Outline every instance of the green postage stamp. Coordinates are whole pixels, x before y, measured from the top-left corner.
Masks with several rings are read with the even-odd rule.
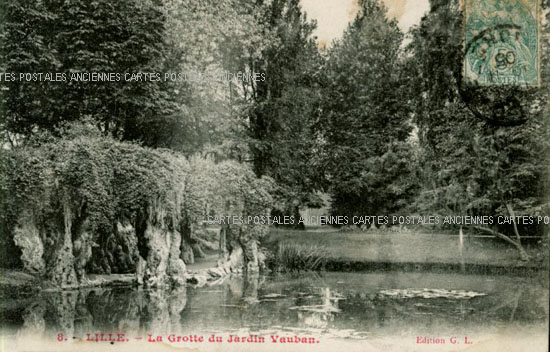
[[[464,79],[467,84],[490,85],[509,85],[540,86],[540,49],[539,45],[540,27],[540,9],[539,0],[464,0],[464,36],[465,40]]]

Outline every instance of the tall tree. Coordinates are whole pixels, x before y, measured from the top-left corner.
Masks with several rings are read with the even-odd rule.
[[[414,175],[409,170],[414,154],[407,140],[411,132],[410,113],[402,96],[400,64],[400,47],[403,37],[395,20],[388,20],[383,4],[374,0],[359,1],[360,10],[356,18],[349,26],[341,40],[329,52],[321,127],[326,146],[328,180],[333,200],[332,213],[336,215],[375,215],[392,213],[403,206],[412,193],[414,184],[409,178]]]
[[[318,187],[318,142],[313,132],[313,124],[318,117],[320,97],[319,87],[322,61],[312,34],[316,24],[309,21],[299,5],[299,0],[275,0],[273,1],[260,1],[260,13],[258,19],[264,29],[264,36],[268,42],[258,59],[245,62],[245,71],[265,74],[265,78],[245,86],[243,90],[249,105],[246,124],[249,138],[249,146],[255,171],[258,176],[266,175],[272,177],[278,186],[276,199],[278,200],[275,213],[299,216],[299,207],[320,205],[320,200],[314,192]]]

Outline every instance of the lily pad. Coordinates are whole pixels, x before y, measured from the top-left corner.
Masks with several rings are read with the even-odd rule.
[[[381,295],[393,298],[426,298],[424,299],[433,298],[460,299],[469,299],[475,297],[481,296],[485,296],[488,294],[472,291],[460,290],[432,289],[425,288],[421,289],[395,289],[383,290],[379,292]]]

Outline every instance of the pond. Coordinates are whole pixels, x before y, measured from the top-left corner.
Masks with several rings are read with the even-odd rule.
[[[468,347],[481,351],[492,350],[546,351],[548,324],[548,282],[540,275],[532,277],[468,275],[453,273],[398,272],[344,273],[327,272],[295,275],[276,275],[251,278],[231,277],[215,285],[199,287],[190,286],[170,291],[153,291],[127,287],[101,288],[61,292],[43,292],[37,297],[13,297],[5,301],[2,306],[4,344],[16,350],[37,351],[51,345],[55,350],[97,350],[101,347],[133,350],[137,347],[156,350],[161,347],[192,347],[201,350],[256,350],[260,344],[267,350],[333,350],[345,346],[346,350],[385,351],[459,350]]]

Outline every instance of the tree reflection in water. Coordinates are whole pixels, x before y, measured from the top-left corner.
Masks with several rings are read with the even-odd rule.
[[[296,277],[290,276],[263,276],[233,277],[212,286],[196,287],[190,286],[172,290],[146,290],[132,287],[98,288],[74,291],[44,292],[33,298],[12,299],[2,307],[3,316],[9,317],[17,336],[34,336],[54,340],[59,332],[70,338],[86,339],[87,334],[119,332],[134,336],[199,333],[245,330],[257,332],[277,330],[296,331],[368,331],[371,336],[399,332],[407,333],[451,329],[455,331],[490,331],[496,326],[530,326],[533,331],[547,324],[548,304],[548,284],[524,277],[417,273],[374,273],[356,274],[326,273],[319,276]],[[485,293],[485,296],[460,299],[386,296],[380,292],[395,290],[423,290],[469,290]]]

